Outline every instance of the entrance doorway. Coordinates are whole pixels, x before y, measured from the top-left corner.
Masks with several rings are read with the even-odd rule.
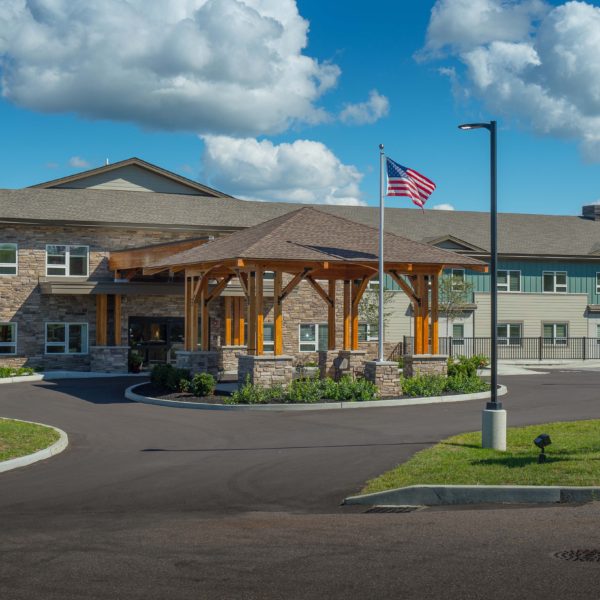
[[[141,354],[146,365],[150,365],[175,361],[175,350],[183,350],[184,344],[184,319],[180,317],[135,317],[131,316],[128,323],[128,341],[130,348],[137,350]]]

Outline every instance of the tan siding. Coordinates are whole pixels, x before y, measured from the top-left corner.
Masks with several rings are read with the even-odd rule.
[[[498,304],[498,322],[523,322],[523,337],[538,337],[542,335],[542,322],[567,322],[569,326],[569,337],[582,337],[587,335],[587,320],[585,315],[588,298],[586,294],[504,294],[500,293]],[[490,333],[490,294],[475,293],[475,301],[478,306],[475,317],[475,337],[488,337]]]
[[[134,165],[129,165],[108,172],[94,175],[57,186],[58,188],[81,189],[96,189],[149,192],[195,195],[200,195],[200,192],[170,179]]]
[[[398,342],[402,341],[403,337],[411,335],[411,331],[410,302],[404,293],[396,291],[385,307],[384,313],[390,312],[389,316],[386,321],[385,326],[385,342]]]

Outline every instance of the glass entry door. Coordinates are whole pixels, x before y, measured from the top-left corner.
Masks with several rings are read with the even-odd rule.
[[[128,342],[130,347],[140,352],[146,365],[175,361],[175,350],[183,350],[184,338],[184,319],[180,317],[129,317],[128,330]]]

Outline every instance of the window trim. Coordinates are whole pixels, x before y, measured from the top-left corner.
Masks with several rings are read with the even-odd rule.
[[[52,244],[46,244],[46,254],[45,258],[46,266],[46,277],[74,277],[85,278],[89,277],[90,269],[90,250],[88,245],[82,244],[69,244],[56,243]],[[73,247],[85,247],[87,252],[86,271],[86,275],[70,275],[70,249]],[[51,246],[63,246],[66,248],[65,253],[65,262],[64,266],[65,270],[65,275],[48,274],[48,268],[59,268],[63,265],[48,265],[48,248]]]
[[[460,290],[464,285],[466,281],[466,269],[462,268],[458,269],[452,268],[450,271],[450,276],[452,283],[452,290]],[[459,286],[455,281],[455,272],[461,272],[463,275],[458,278],[461,279],[461,285]]]
[[[502,284],[497,283],[497,291],[505,293],[522,293],[522,274],[521,270],[511,269],[499,269],[497,273],[503,272],[507,272],[507,281],[506,285],[507,289],[505,290],[498,287]],[[510,273],[518,273],[519,277],[519,290],[515,291],[510,290]]]
[[[13,277],[18,275],[19,269],[19,252],[18,243],[14,242],[0,242],[0,245],[10,245],[14,246],[15,250],[15,263],[0,263],[0,268],[8,268],[15,267],[15,273],[3,273],[5,274],[0,273],[0,277]]]
[[[452,342],[452,346],[465,346],[465,323],[452,323],[452,336],[451,338]],[[454,337],[454,327],[458,326],[462,328],[462,337]]]
[[[0,321],[0,326],[8,325],[14,327],[14,342],[4,342],[0,341],[0,347],[12,347],[14,351],[5,353],[0,353],[0,358],[6,356],[13,356],[17,355],[18,333],[18,323],[14,322],[6,321]]]
[[[274,323],[267,323],[263,322],[263,352],[267,352],[271,353],[274,352],[275,339],[274,338]],[[264,332],[267,327],[271,329],[273,334],[273,341],[269,341],[265,340]]]
[[[596,272],[596,294],[600,294],[600,272]]]
[[[497,331],[497,346],[505,346],[509,347],[522,346],[523,332],[523,327],[524,323],[519,321],[503,321],[497,323],[497,328],[503,326],[507,326],[507,334],[510,334],[510,326],[518,325],[519,329],[520,335],[516,338],[509,335],[505,336],[500,336]],[[518,343],[511,343],[509,342],[514,339],[518,339]]]
[[[377,336],[373,336],[371,333],[371,326],[373,325],[367,322],[362,321],[357,325],[362,326],[360,325],[366,326],[366,339],[364,340],[360,340],[359,338],[359,343],[364,343],[378,341],[379,338],[377,334]]]
[[[542,293],[550,294],[551,293],[558,293],[562,294],[564,293],[568,293],[568,282],[569,284],[568,275],[568,271],[542,271]],[[553,291],[544,291],[544,276],[547,274],[553,274]],[[560,273],[560,274],[564,273],[565,277],[565,287],[564,291],[562,290],[557,290],[556,275]]]
[[[76,356],[83,356],[89,354],[89,323],[85,322],[70,322],[44,321],[44,328],[45,339],[44,348],[44,354],[52,356],[54,355],[63,356],[67,355]],[[69,352],[68,347],[69,331],[71,326],[85,326],[85,338],[82,337],[82,348],[86,351],[78,352]],[[65,343],[52,342],[48,342],[47,329],[48,325],[61,325],[65,326]],[[58,347],[62,346],[65,348],[65,352],[48,352],[48,343],[52,347]]]
[[[298,324],[298,351],[302,353],[319,352],[319,329],[323,326],[328,327],[328,324],[324,322],[319,323],[311,322],[302,322]],[[315,326],[315,341],[313,342],[303,341],[300,334],[302,326],[308,326]],[[300,349],[302,345],[310,344],[314,343],[315,348],[311,350],[306,350]]]
[[[544,345],[559,346],[568,346],[569,334],[569,329],[570,323],[567,321],[542,321],[542,330],[541,332]],[[566,337],[556,337],[556,325],[566,325]],[[544,336],[544,327],[547,325],[553,325],[553,334],[551,338]],[[557,340],[564,340],[564,343],[557,343]]]

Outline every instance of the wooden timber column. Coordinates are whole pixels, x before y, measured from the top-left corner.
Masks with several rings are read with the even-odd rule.
[[[200,306],[201,340],[201,349],[207,352],[210,348],[209,324],[210,325],[209,309],[208,290],[208,278],[204,275],[200,283],[199,294],[199,302],[193,302],[193,323],[195,334],[193,338],[194,342],[194,350],[196,349],[198,336],[197,334],[198,328],[198,303]]]
[[[419,275],[414,278],[414,289],[417,300],[414,304],[414,335],[413,354],[423,354],[423,342],[422,335],[423,331],[422,322],[422,298],[423,294],[421,285],[423,276]]]
[[[186,275],[185,276],[184,299],[184,349],[187,351],[191,351],[192,347],[192,338],[190,329],[192,321],[191,316],[191,307],[193,291],[192,278]]]
[[[439,354],[439,276],[437,273],[431,276],[431,330],[432,348],[431,350],[432,354]]]
[[[244,345],[245,342],[244,337],[245,309],[246,311],[245,299],[242,297],[232,297],[233,311],[233,335],[232,339],[233,345]]]
[[[283,355],[283,331],[282,300],[281,296],[282,292],[282,271],[275,271],[274,278],[274,356]]]
[[[334,350],[336,347],[336,303],[335,299],[336,295],[336,279],[330,279],[328,283],[328,293],[330,300],[328,307],[328,350]]]
[[[264,354],[264,312],[263,308],[264,304],[263,299],[263,280],[264,282],[263,274],[264,272],[261,266],[256,271],[256,354],[260,355]]]
[[[358,304],[359,298],[357,297],[357,293],[359,284],[355,281],[352,285],[351,313],[351,350],[358,350],[358,322],[359,318],[358,311]]]
[[[351,282],[348,280],[344,280],[343,315],[343,350],[351,350]]]
[[[107,294],[98,294],[96,297],[96,346],[107,346],[107,332],[108,310],[108,299]]]
[[[429,294],[428,277],[425,275],[421,275],[422,281],[421,285],[422,293],[421,299],[422,319],[422,326],[423,354],[427,354],[430,353],[429,344]]]
[[[230,296],[226,296],[224,299],[225,327],[225,346],[232,346],[233,334],[232,328],[233,322],[233,298]]]
[[[247,352],[248,355],[256,355],[257,351],[256,344],[256,319],[257,315],[256,298],[256,275],[255,271],[250,271],[248,278],[248,291],[249,299],[248,322],[248,329]]]
[[[122,298],[120,294],[114,294],[114,311],[113,315],[114,319],[114,342],[115,346],[120,346],[122,343],[122,334],[121,323],[122,319],[121,300]]]

